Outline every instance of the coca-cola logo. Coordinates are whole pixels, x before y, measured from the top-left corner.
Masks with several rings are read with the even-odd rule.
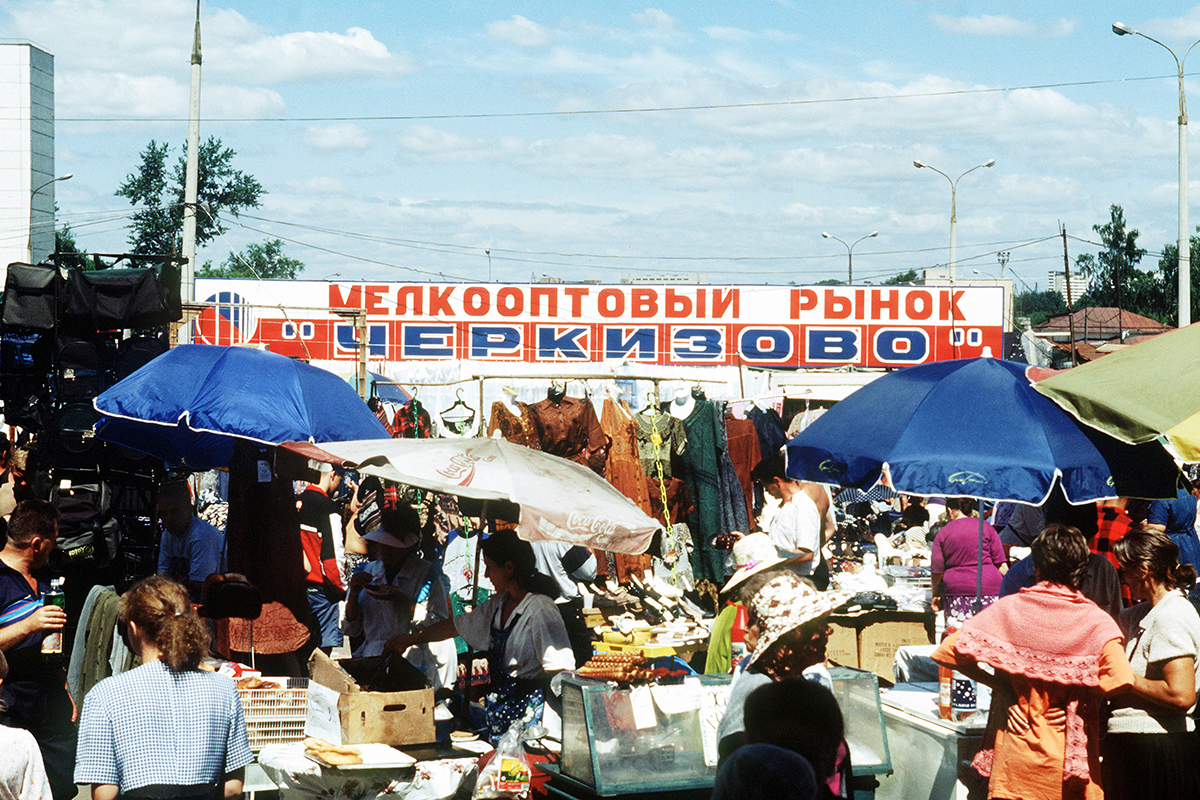
[[[579,512],[570,512],[567,522],[569,528],[574,532],[585,532],[600,537],[611,537],[615,535],[617,530],[617,524],[609,519],[584,515]]]
[[[496,456],[476,456],[473,450],[469,449],[463,453],[452,456],[444,467],[439,468],[437,472],[451,481],[456,481],[458,486],[469,486],[474,477],[477,463],[492,461]]]

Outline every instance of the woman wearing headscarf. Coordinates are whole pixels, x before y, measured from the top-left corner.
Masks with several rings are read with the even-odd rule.
[[[253,760],[238,692],[231,678],[198,668],[209,644],[208,631],[191,606],[186,588],[161,574],[144,579],[119,598],[118,625],[131,650],[142,658],[142,666],[102,681],[87,694],[81,716],[74,782],[91,785],[91,800],[113,800],[119,796],[147,800],[207,800],[238,797],[242,791],[244,767]]]
[[[1126,691],[1135,680],[1121,645],[1121,632],[1112,618],[1078,591],[1090,556],[1085,537],[1077,529],[1058,524],[1047,527],[1031,545],[1038,583],[999,600],[964,623],[962,628],[948,636],[932,655],[933,659],[993,688],[992,703],[981,749],[972,764],[989,782],[988,798],[1037,799],[1079,798],[1101,800],[1099,754],[1100,698]],[[1010,722],[1010,706],[1015,706],[1022,722]],[[994,674],[981,669],[982,663],[992,666]],[[1065,724],[1057,722],[1065,709]]]
[[[556,714],[545,714],[545,701],[550,697],[549,683],[554,674],[577,666],[565,625],[554,600],[558,591],[552,579],[536,571],[532,545],[517,538],[515,531],[507,530],[492,534],[480,544],[486,575],[496,592],[475,609],[408,634],[393,636],[384,646],[401,654],[414,644],[441,641],[459,635],[474,649],[487,652],[491,687],[484,706],[493,745],[515,720],[540,721],[557,737],[561,721]]]
[[[1105,798],[1112,800],[1152,797],[1161,800],[1180,800],[1200,797],[1200,747],[1192,714],[1196,707],[1196,689],[1200,676],[1200,616],[1185,594],[1197,580],[1194,567],[1179,564],[1179,548],[1167,533],[1136,528],[1115,543],[1113,547],[1123,579],[1137,604],[1121,612],[1118,622],[1125,636],[1125,651],[1134,672],[1133,691],[1114,704],[1102,749]]]

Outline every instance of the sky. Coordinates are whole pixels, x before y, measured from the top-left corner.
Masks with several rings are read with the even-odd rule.
[[[949,263],[951,179],[993,158],[996,165],[966,173],[957,184],[957,268],[959,277],[1016,276],[1018,289],[1047,287],[1047,273],[1063,267],[1063,225],[1070,257],[1099,250],[1093,226],[1108,221],[1110,204],[1120,204],[1154,268],[1162,246],[1177,237],[1177,68],[1170,52],[1143,37],[1113,35],[1118,19],[1181,53],[1200,37],[1200,6],[1162,3],[749,0],[745,2],[427,2],[227,0],[201,3],[203,65],[201,137],[218,136],[266,190],[261,207],[224,220],[230,231],[198,254],[218,264],[250,243],[279,238],[310,279],[413,281],[621,280],[624,276],[697,275],[714,284],[802,284],[847,277],[850,242],[856,284]],[[56,185],[60,224],[70,225],[82,250],[124,252],[131,206],[115,192],[151,139],[170,143],[177,157],[185,141],[195,3],[188,0],[0,0],[0,39],[31,41],[55,56],[56,172],[74,177]],[[1200,169],[1190,189],[1200,207]],[[917,159],[948,174],[913,167]]]

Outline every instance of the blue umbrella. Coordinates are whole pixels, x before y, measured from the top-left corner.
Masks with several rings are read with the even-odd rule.
[[[1158,444],[1128,445],[1084,425],[1033,389],[1025,373],[1026,365],[986,357],[937,362],[898,370],[884,375],[833,406],[787,445],[787,473],[794,478],[864,488],[875,485],[886,470],[889,485],[899,492],[927,496],[954,496],[1042,504],[1058,478],[1068,500],[1074,504],[1117,496],[1152,498],[1174,497],[1178,470],[1168,453]]]
[[[327,442],[331,441],[390,438],[388,432],[349,385],[337,375],[281,355],[253,349],[204,345],[181,345],[156,358],[94,399],[94,407],[103,416],[96,429],[98,437],[163,459],[170,464],[201,470],[228,465],[236,437],[264,444],[278,444],[288,441]]]

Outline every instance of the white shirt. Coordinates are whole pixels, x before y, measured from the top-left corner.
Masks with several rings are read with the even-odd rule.
[[[774,544],[780,549],[792,554],[798,554],[801,549],[814,553],[812,560],[798,565],[795,570],[800,574],[811,574],[820,561],[820,554],[822,521],[817,507],[813,500],[803,491],[796,491],[788,501],[783,504],[771,522],[769,535]]]
[[[23,729],[0,726],[0,797],[4,800],[51,800],[51,793],[39,748],[32,734]]]
[[[538,677],[544,672],[575,669],[575,659],[563,620],[554,601],[546,595],[530,592],[522,600],[510,615],[507,626],[510,630],[504,655],[506,670],[510,678],[533,679]],[[491,626],[500,627],[501,602],[508,594],[500,593],[493,595],[475,610],[454,617],[456,628],[464,640],[475,650],[488,651],[491,645]]]
[[[451,616],[445,587],[440,575],[430,563],[417,557],[409,557],[390,582],[386,579],[383,562],[377,560],[368,562],[363,571],[371,575],[373,584],[386,584],[399,590],[409,600],[380,598],[374,596],[364,589],[359,592],[359,616],[353,620],[345,619],[343,631],[353,637],[363,636],[364,641],[354,656],[376,656],[383,653],[385,643],[394,635],[409,633]],[[452,641],[415,645],[403,654],[407,660],[426,674],[435,688],[452,685],[457,666],[455,645]],[[412,606],[411,601],[417,598],[428,575],[431,579],[426,599]]]
[[[552,578],[559,587],[560,595],[558,602],[564,602],[581,596],[576,581],[593,581],[597,576],[597,567],[595,555],[589,552],[581,565],[568,574],[563,563],[563,558],[574,546],[564,542],[539,541],[532,543],[536,568],[542,574]]]

